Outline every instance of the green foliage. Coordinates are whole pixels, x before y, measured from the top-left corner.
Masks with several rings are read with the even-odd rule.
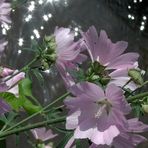
[[[41,110],[41,107],[33,104],[28,98],[32,98],[33,101],[35,99],[33,95],[31,89],[32,91],[32,83],[30,79],[26,78],[22,80],[21,80],[19,84],[19,97],[17,97],[13,94],[8,92],[2,92],[0,93],[0,97],[6,101],[12,108],[13,110],[18,111],[19,111],[19,109],[23,107],[27,112],[28,114],[32,114],[37,112]]]
[[[27,2],[29,0],[12,0],[11,4],[12,2],[12,7],[13,9],[19,6],[20,5],[21,5]]]
[[[26,79],[21,80],[19,84],[19,94],[20,96],[33,97],[32,92],[32,83],[30,79],[28,78],[24,78]]]
[[[63,137],[63,138],[60,142],[56,147],[57,148],[65,148],[65,146],[70,139],[73,135],[73,133],[68,133],[64,136],[66,137]]]
[[[8,126],[6,125],[11,126],[15,124],[14,122],[18,115],[18,114],[14,112],[11,112],[7,115],[3,115],[0,117],[0,121],[3,123],[4,123],[5,126]]]
[[[75,80],[77,82],[85,81],[86,78],[85,75],[84,71],[82,69],[76,70],[68,70],[70,69],[67,70],[70,74]]]
[[[23,101],[22,99],[17,98],[14,94],[7,92],[1,92],[0,95],[0,97],[6,101],[12,108],[13,110],[17,111],[22,107]]]
[[[21,80],[19,84],[19,99],[23,101],[23,105],[22,103],[23,108],[27,111],[28,114],[32,114],[37,112],[41,110],[41,107],[33,104],[28,98],[29,96],[32,100],[36,100],[35,99],[32,93],[32,83],[30,79],[28,78],[24,78],[26,79]]]

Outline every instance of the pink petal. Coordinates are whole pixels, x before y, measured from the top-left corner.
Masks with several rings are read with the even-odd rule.
[[[110,126],[109,128],[102,132],[98,131],[98,129],[96,128],[94,129],[91,137],[90,136],[90,140],[95,144],[98,145],[102,144],[103,145],[107,144],[105,145],[111,145],[113,141],[113,139],[119,135],[120,133],[120,132],[116,126]]]

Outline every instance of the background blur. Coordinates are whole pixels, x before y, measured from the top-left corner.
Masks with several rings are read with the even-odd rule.
[[[18,0],[17,8],[12,11],[12,26],[1,26],[1,34],[6,35],[9,41],[9,45],[7,48],[6,53],[1,62],[6,65],[19,69],[31,60],[33,56],[32,52],[27,50],[22,49],[30,48],[32,43],[36,40],[40,42],[43,39],[44,35],[49,35],[54,32],[55,26],[70,27],[75,33],[76,38],[80,37],[79,36],[79,30],[86,31],[90,25],[94,25],[99,32],[102,29],[104,29],[112,40],[114,42],[121,40],[126,40],[129,44],[127,51],[137,51],[140,55],[140,68],[147,70],[148,68],[148,4],[148,0],[38,0],[34,1]],[[54,70],[48,74],[44,73],[45,83],[43,92],[40,87],[35,80],[34,91],[35,96],[44,104],[48,102],[54,98],[61,95],[65,91],[61,80],[58,73]],[[21,136],[20,139],[21,143],[18,143],[17,148],[24,148],[29,147],[26,141],[26,137]],[[11,136],[8,141],[7,148],[15,148],[15,137]],[[147,148],[148,144],[143,144],[138,147],[143,148]],[[148,122],[148,117],[143,117],[144,122]]]

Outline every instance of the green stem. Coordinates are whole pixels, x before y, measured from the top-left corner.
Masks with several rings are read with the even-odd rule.
[[[127,101],[130,102],[134,100],[148,96],[148,92],[143,92],[145,93],[138,94],[134,96],[129,97],[128,96]]]
[[[65,94],[58,98],[54,101],[40,110],[39,112],[35,113],[32,115],[26,118],[13,126],[5,130],[6,131],[8,131],[13,129],[17,127],[18,126],[19,126],[25,122],[40,114],[53,105],[59,101],[63,99],[69,95],[69,93],[65,93]]]
[[[65,117],[61,117],[57,119],[54,119],[46,121],[36,123],[32,125],[30,125],[23,127],[18,128],[10,131],[6,131],[0,134],[0,138],[6,137],[10,135],[22,132],[30,130],[36,128],[42,127],[46,125],[48,125],[55,124],[60,122],[64,122],[66,117],[64,116]]]
[[[37,55],[34,59],[21,69],[17,72],[12,75],[6,79],[5,78],[5,82],[6,82],[15,76],[22,72],[23,72],[27,71],[32,64],[38,60],[38,56]]]
[[[61,109],[65,106],[64,105],[60,105],[62,106],[55,107],[52,109],[51,109],[44,111],[44,114],[49,113],[51,111],[55,111],[59,109]]]
[[[129,84],[132,80],[133,79],[131,79],[127,81],[122,88],[122,89],[126,88],[124,87]]]

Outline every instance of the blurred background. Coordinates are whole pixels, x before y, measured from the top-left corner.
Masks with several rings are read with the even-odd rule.
[[[97,28],[98,32],[102,29],[104,29],[112,40],[114,42],[121,40],[126,40],[129,44],[127,51],[132,51],[137,52],[141,55],[139,60],[141,69],[148,70],[148,0],[35,0],[13,0],[13,9],[11,14],[12,22],[11,26],[1,26],[1,35],[6,36],[9,42],[6,52],[1,61],[4,65],[8,65],[11,67],[19,69],[29,62],[33,57],[33,52],[28,50],[35,41],[41,42],[45,35],[49,35],[53,33],[56,26],[63,27],[68,27],[72,29],[75,33],[75,37],[79,38],[80,34],[79,33],[80,30],[86,31],[89,26],[93,25]],[[34,95],[44,104],[56,97],[59,96],[65,92],[64,86],[60,77],[58,73],[54,69],[49,73],[43,73],[45,81],[43,91],[37,83],[35,79],[34,91]],[[26,137],[20,136],[21,142],[16,146],[19,148],[24,148],[29,147],[26,141]],[[8,148],[12,148],[12,141],[13,143],[13,148],[15,148],[15,137],[11,136],[9,139],[7,145]],[[139,148],[147,148],[148,144],[140,144]],[[148,117],[143,117],[144,122],[148,124]]]

